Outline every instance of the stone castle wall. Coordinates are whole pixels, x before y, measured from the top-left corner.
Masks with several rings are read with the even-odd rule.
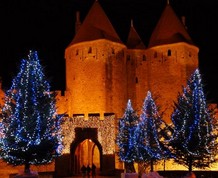
[[[70,97],[70,103],[68,107],[71,107],[70,115],[75,114],[85,114],[85,118],[87,118],[89,113],[100,113],[102,118],[103,113],[116,113],[117,117],[121,117],[125,108],[124,108],[127,100],[126,87],[126,73],[125,46],[121,44],[108,41],[109,40],[96,40],[96,41],[80,43],[76,45],[70,47],[66,49],[66,90],[69,94],[68,97]]]
[[[118,119],[123,115],[126,105],[127,100],[131,98],[134,109],[140,113],[142,106],[148,90],[150,90],[160,108],[160,112],[164,112],[164,120],[170,123],[170,116],[173,110],[173,102],[177,100],[178,93],[182,91],[182,86],[185,86],[190,76],[198,66],[198,48],[192,45],[185,43],[178,43],[159,46],[142,50],[132,50],[128,49],[123,45],[102,39],[89,42],[85,42],[74,45],[66,49],[66,90],[63,96],[59,95],[57,104],[60,112],[67,113],[70,117],[80,114],[87,118],[92,114],[99,113],[102,119],[105,113],[114,113]]]

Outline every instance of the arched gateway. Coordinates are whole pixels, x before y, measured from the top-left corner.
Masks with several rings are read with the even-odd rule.
[[[89,114],[88,120],[82,115],[77,115],[71,118],[65,116],[62,127],[63,131],[64,139],[63,138],[64,146],[63,155],[55,160],[55,172],[56,176],[63,176],[82,175],[80,170],[83,165],[92,167],[92,164],[95,164],[96,168],[98,174],[107,174],[110,172],[114,172],[115,168],[115,128],[116,122],[114,113],[105,113],[104,118],[100,118],[100,115],[96,114]]]
[[[92,167],[92,164],[96,165],[99,171],[101,172],[102,170],[102,157],[103,153],[102,151],[102,147],[99,141],[98,142],[97,132],[97,128],[75,128],[75,132],[76,136],[74,141],[72,142],[70,151],[71,153],[71,159],[72,167],[71,165],[73,175],[77,175],[81,174],[81,170],[80,170],[83,165],[87,167],[88,166]]]

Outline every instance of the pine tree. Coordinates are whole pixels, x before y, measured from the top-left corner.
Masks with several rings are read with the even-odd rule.
[[[138,122],[138,118],[137,113],[133,110],[132,105],[130,100],[128,100],[127,106],[123,117],[119,120],[119,125],[117,138],[116,142],[119,148],[118,155],[121,161],[122,161],[126,164],[125,165],[126,172],[135,172],[135,170],[133,164],[136,161],[137,157],[137,150],[135,130],[136,130]]]
[[[174,111],[172,115],[172,122],[174,126],[174,132],[171,139],[170,144],[172,146],[174,154],[176,155],[175,162],[188,167],[190,173],[192,171],[192,167],[201,168],[210,167],[211,163],[216,161],[215,157],[217,153],[217,142],[216,121],[213,114],[212,115],[210,111],[207,104],[203,89],[202,79],[198,68],[191,76],[187,83],[187,86],[183,88],[183,93],[178,95],[178,100],[174,107]]]
[[[153,165],[159,161],[164,160],[171,157],[171,154],[169,148],[168,150],[167,142],[167,138],[170,138],[170,134],[171,132],[168,125],[163,121],[154,100],[153,99],[150,91],[148,91],[142,107],[142,113],[140,117],[140,120],[139,125],[137,130],[138,144],[138,154],[139,152],[138,158],[139,162],[150,163],[151,172],[153,172]]]
[[[44,75],[42,67],[39,62],[37,51],[30,51],[28,58],[21,61],[20,70],[16,77],[13,79],[11,88],[5,92],[5,103],[2,108],[2,114],[3,118],[1,123],[3,130],[2,137],[0,140],[0,149],[1,158],[6,162],[14,166],[21,165],[25,165],[25,172],[30,172],[30,165],[40,165],[50,163],[55,157],[60,156],[62,149],[61,121],[61,115],[57,115],[55,106],[56,102],[55,97],[56,93],[50,91],[50,86]]]

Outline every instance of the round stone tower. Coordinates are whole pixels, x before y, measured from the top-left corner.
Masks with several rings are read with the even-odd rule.
[[[98,2],[97,0],[93,5],[70,45],[66,49],[65,53],[66,65],[66,91],[69,99],[68,104],[68,113],[71,115],[83,115],[86,119],[89,116],[99,116],[103,119],[104,115],[115,112],[117,117],[121,117],[124,111],[127,99],[126,86],[127,85],[126,78],[126,58],[125,54],[126,46],[122,43],[107,17]]]
[[[146,53],[148,59],[147,64],[149,69],[147,72],[148,77],[147,80],[149,88],[153,94],[157,97],[157,103],[161,108],[161,112],[164,112],[163,119],[168,122],[171,122],[171,115],[173,111],[174,102],[177,102],[177,97],[180,91],[182,93],[182,87],[187,85],[188,79],[198,66],[198,55],[199,49],[192,41],[189,35],[185,26],[179,18],[178,18],[170,5],[171,4],[167,4],[152,34],[150,39],[148,48]]]

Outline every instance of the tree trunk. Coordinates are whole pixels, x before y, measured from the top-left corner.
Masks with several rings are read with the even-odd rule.
[[[146,162],[139,162],[138,165],[139,177],[141,177],[143,173],[147,173],[150,172],[150,163]]]
[[[134,163],[132,162],[128,163],[126,162],[124,163],[125,167],[127,173],[132,173],[136,172],[134,167]]]
[[[30,164],[28,163],[25,164],[24,173],[30,173]]]
[[[192,156],[191,156],[189,157],[188,158],[188,165],[189,171],[191,174],[192,170]]]
[[[150,165],[151,169],[150,172],[153,172],[153,160],[151,158]]]
[[[23,166],[26,166],[24,168],[24,172],[18,173],[18,174],[13,177],[15,178],[39,178],[38,173],[34,171],[30,171],[30,165],[31,164],[27,163]]]

